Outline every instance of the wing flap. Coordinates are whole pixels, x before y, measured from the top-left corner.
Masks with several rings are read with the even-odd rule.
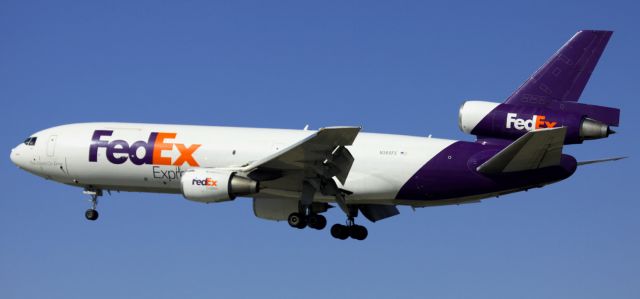
[[[339,146],[332,154],[330,159],[327,160],[325,164],[329,169],[327,176],[331,177],[335,176],[344,186],[348,174],[355,159],[345,146]]]

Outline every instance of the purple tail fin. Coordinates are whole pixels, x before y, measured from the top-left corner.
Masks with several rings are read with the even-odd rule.
[[[569,101],[574,102],[578,101],[591,75],[613,32],[610,31],[582,30],[577,33],[565,44],[541,67],[512,94],[504,103],[510,104],[540,106],[545,106],[554,101]]]

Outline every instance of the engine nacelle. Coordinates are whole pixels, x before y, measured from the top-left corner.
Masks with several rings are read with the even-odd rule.
[[[185,171],[182,175],[181,180],[182,193],[185,198],[193,201],[209,203],[212,202],[219,202],[232,200],[237,196],[242,196],[254,194],[259,191],[259,186],[258,182],[247,178],[236,175],[236,173],[227,170],[213,169],[196,168]]]
[[[299,211],[299,200],[295,199],[287,198],[258,197],[253,199],[253,209],[256,217],[268,220],[283,221],[288,219],[288,217],[291,213]],[[313,202],[310,207],[312,213],[322,213],[327,211],[331,207],[328,203]]]
[[[609,126],[618,126],[619,109],[583,104],[572,102],[555,103],[549,107],[514,105],[480,101],[466,101],[459,110],[459,126],[463,132],[481,137],[485,137],[509,139],[516,139],[529,131],[542,128],[567,127],[567,134],[565,140],[565,144],[581,143],[586,140],[605,138],[614,132]]]
[[[462,105],[459,110],[459,127],[464,133],[471,134],[473,130],[477,127],[479,123],[485,119],[494,109],[500,105],[499,103],[480,101],[465,101]]]
[[[298,200],[293,199],[281,198],[254,198],[253,203],[253,207],[254,215],[259,218],[270,220],[277,220],[275,221],[287,220],[289,215],[294,212],[299,212],[299,204]]]

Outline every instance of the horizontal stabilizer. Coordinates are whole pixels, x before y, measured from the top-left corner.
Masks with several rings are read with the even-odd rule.
[[[624,156],[626,157],[618,157],[602,159],[585,161],[581,161],[576,164],[579,166],[591,164],[606,162],[621,160],[629,157]]]
[[[476,171],[486,174],[495,174],[530,170],[552,166],[559,165],[561,158],[563,145],[567,129],[566,127],[558,127],[560,128],[540,129],[529,132],[519,138],[478,167]]]

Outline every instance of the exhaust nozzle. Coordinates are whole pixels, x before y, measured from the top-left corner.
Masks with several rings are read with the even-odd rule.
[[[596,120],[589,118],[585,118],[582,122],[580,128],[579,135],[581,139],[585,140],[589,140],[605,138],[612,134],[616,133],[606,124]]]

